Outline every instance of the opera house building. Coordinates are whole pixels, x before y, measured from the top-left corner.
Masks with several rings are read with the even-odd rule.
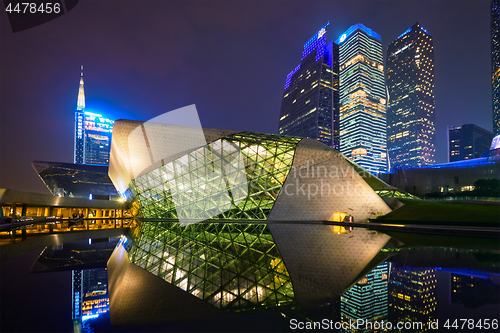
[[[327,225],[324,221],[342,221],[346,215],[356,222],[391,212],[389,196],[406,195],[372,176],[337,151],[312,139],[256,133],[126,120],[114,122],[109,169],[109,176],[119,193],[135,206],[143,221],[132,237],[123,238],[108,262],[111,322],[119,326],[149,324],[187,319],[212,317],[279,307],[313,307],[329,302],[358,281],[369,270],[382,261],[377,255],[391,237],[359,227],[349,232],[339,226]]]

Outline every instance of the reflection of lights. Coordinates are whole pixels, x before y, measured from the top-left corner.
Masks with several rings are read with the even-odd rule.
[[[98,314],[95,314],[91,315],[86,315],[82,316],[82,321],[85,321],[89,319],[93,319],[98,317],[100,315]]]

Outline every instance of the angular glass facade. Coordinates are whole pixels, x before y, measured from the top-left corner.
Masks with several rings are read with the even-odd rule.
[[[388,46],[387,57],[386,81],[388,94],[387,123],[387,143],[391,168],[398,166],[421,166],[435,163],[435,134],[434,63],[433,39],[425,29],[417,23],[402,34]]]
[[[142,225],[140,237],[129,253],[132,263],[218,308],[236,312],[295,304],[295,297],[291,279],[267,225],[263,224],[199,223],[181,227],[179,222],[154,223],[146,222]]]
[[[103,165],[88,165],[65,163],[33,161],[32,165],[36,172],[53,195],[75,197],[89,198],[90,193],[96,198],[99,196],[119,196],[115,188],[108,175],[108,167]]]
[[[335,41],[339,46],[340,82],[340,151],[347,157],[371,173],[385,172],[387,167],[386,120],[386,99],[382,47],[380,36],[372,30],[359,23],[350,28]]]
[[[492,90],[493,112],[493,132],[495,136],[500,134],[500,11],[499,2],[496,0],[492,0],[491,3],[490,30],[491,28],[491,50],[492,72]]]
[[[285,135],[291,135],[315,139],[335,149],[339,148],[338,92],[338,46],[332,42],[326,43],[328,22],[305,44],[300,64],[287,75],[282,101],[279,124],[279,133]]]
[[[249,219],[266,220],[281,189],[292,164],[296,146],[300,138],[243,132],[219,139],[132,180],[128,194],[132,200],[137,200],[142,216],[149,218],[178,219],[206,219],[211,217],[229,219]],[[248,184],[248,193],[242,190],[232,188],[228,191],[225,183],[236,183],[242,175]],[[244,156],[242,161],[234,160],[239,152]],[[241,162],[244,166],[245,175],[239,174],[243,168],[238,167]],[[226,172],[216,172],[222,169]]]

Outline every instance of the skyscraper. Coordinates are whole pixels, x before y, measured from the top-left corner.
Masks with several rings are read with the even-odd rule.
[[[433,40],[429,33],[418,22],[403,33],[388,46],[386,67],[386,80],[388,95],[387,122],[387,141],[389,157],[391,168],[398,165],[405,166],[421,166],[435,163],[435,126],[434,75],[434,63]]]
[[[499,33],[500,25],[500,11],[499,2],[496,0],[491,1],[490,24],[491,34],[492,80],[492,89],[493,111],[493,132],[495,136],[500,134],[500,31]]]
[[[83,66],[81,66],[81,76],[78,96],[77,107],[75,114],[74,154],[74,164],[97,164],[108,165],[111,142],[112,129],[114,121],[109,119],[105,118],[100,114],[85,111],[85,99],[83,73]]]
[[[74,147],[74,164],[81,164],[85,163],[84,158],[84,148],[85,144],[84,129],[84,121],[85,99],[84,89],[83,70],[83,66],[81,66],[81,74],[79,90],[78,95],[77,106],[75,114],[75,124]]]
[[[338,99],[338,47],[332,41],[326,43],[329,21],[310,39],[305,43],[300,64],[288,74],[286,79],[280,114],[279,129],[279,134],[313,138],[338,150],[339,144]]]
[[[373,173],[383,172],[387,170],[386,117],[386,92],[385,88],[382,46],[380,35],[359,23],[352,26],[334,42],[339,45],[340,95],[340,151],[346,156],[364,168]]]
[[[490,145],[494,135],[490,132],[474,124],[467,124],[460,126],[448,126],[447,136],[448,134],[448,162],[460,161],[461,160],[472,159],[481,157],[481,154],[489,150]]]

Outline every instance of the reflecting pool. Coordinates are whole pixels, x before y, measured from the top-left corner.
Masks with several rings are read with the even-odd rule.
[[[388,244],[380,249],[359,268],[359,249],[354,246],[323,262],[314,262],[307,266],[302,265],[303,274],[298,274],[289,253],[278,251],[281,240],[270,238],[263,225],[214,229],[198,224],[196,235],[204,234],[201,241],[186,229],[174,229],[164,241],[155,245],[155,238],[145,233],[135,241],[125,237],[97,239],[54,245],[22,254],[1,263],[1,312],[0,331],[74,332],[215,331],[306,331],[329,330],[335,332],[460,332],[497,331],[500,314],[500,251],[496,249],[471,249],[443,247],[396,247]],[[165,323],[158,323],[153,313],[142,313],[144,298],[151,299],[148,287],[158,284],[157,294],[165,292],[177,295],[169,301],[179,310]],[[313,266],[321,267],[334,266],[325,288],[325,297],[303,298],[301,288],[310,288],[312,295],[318,283],[306,283]],[[351,241],[354,245],[357,237],[364,240],[367,235],[356,229],[338,234],[337,242]],[[136,325],[113,326],[111,322],[117,311],[126,311]],[[126,262],[147,275],[138,275],[130,268],[125,272],[116,259],[120,249],[130,257]],[[206,307],[217,310],[206,315],[192,314],[197,306],[202,314]],[[125,300],[131,304],[114,306],[110,300],[114,297],[114,302]],[[111,274],[111,269],[121,269],[121,275]],[[198,245],[205,242],[212,244],[204,249]],[[227,240],[233,248],[220,246]],[[355,273],[335,271],[340,267]],[[160,226],[155,226],[154,235],[158,235]],[[194,304],[192,308],[185,308],[186,304]],[[244,250],[250,243],[252,250]]]

